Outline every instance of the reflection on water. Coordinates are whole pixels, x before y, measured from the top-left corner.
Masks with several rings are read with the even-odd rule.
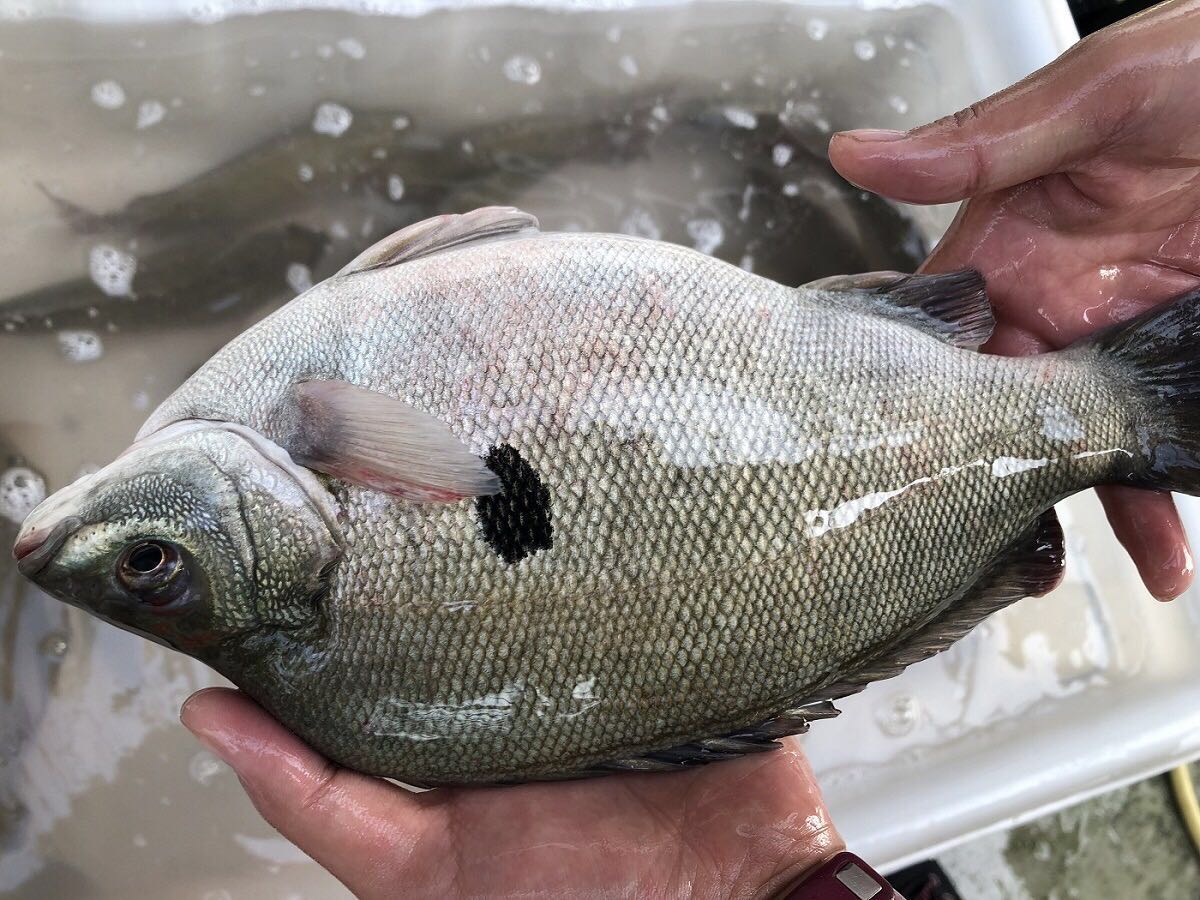
[[[384,234],[427,215],[501,202],[529,209],[549,228],[622,231],[683,243],[790,284],[847,271],[912,268],[944,217],[918,221],[838,180],[822,157],[829,131],[858,125],[901,126],[938,115],[967,101],[940,67],[962,61],[953,19],[933,6],[848,16],[816,5],[739,3],[567,15],[501,8],[396,19],[329,13],[277,13],[213,23],[100,27],[61,21],[1,22],[0,165],[9,176],[0,227],[0,540],[6,548],[32,502],[121,451],[149,410],[225,341]],[[341,891],[257,819],[229,774],[174,723],[186,694],[214,678],[197,664],[45,599],[17,579],[6,552],[0,556],[0,889],[21,896],[334,896]],[[883,719],[897,733],[912,727],[912,705],[898,701]]]

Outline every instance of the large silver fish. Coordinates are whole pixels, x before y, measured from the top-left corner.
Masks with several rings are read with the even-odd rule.
[[[350,767],[423,785],[561,778],[619,769],[666,770],[771,748],[776,738],[835,712],[830,701],[942,649],[999,606],[1055,585],[1062,569],[1062,536],[1050,507],[1064,496],[1108,481],[1196,492],[1199,300],[1194,296],[1062,352],[1018,360],[974,353],[993,325],[980,276],[856,276],[791,289],[682,247],[616,235],[538,233],[529,215],[495,208],[425,221],[395,234],[233,341],[162,404],[119,459],[46,500],[26,521],[14,547],[21,571],[57,597],[212,664],[324,754]]]

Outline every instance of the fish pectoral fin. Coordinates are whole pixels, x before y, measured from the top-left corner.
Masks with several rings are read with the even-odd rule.
[[[382,239],[364,251],[339,271],[339,276],[396,265],[464,245],[522,234],[538,233],[538,220],[532,215],[515,208],[494,206],[481,208],[462,214],[439,215],[410,225]]]
[[[403,401],[343,381],[313,380],[299,383],[292,389],[297,423],[287,449],[299,464],[343,480],[417,502],[449,502],[497,493],[501,487],[499,477],[453,433],[445,423]]]
[[[933,275],[907,275],[895,272],[877,272],[825,278],[803,286],[810,289],[844,292],[847,302],[860,302],[867,309],[924,330],[955,346],[976,349],[991,337],[995,323],[983,276],[976,270],[968,269],[950,273]]]

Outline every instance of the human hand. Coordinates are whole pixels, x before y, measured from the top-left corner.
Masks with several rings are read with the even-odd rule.
[[[969,200],[921,271],[940,272],[974,266],[986,275],[998,325],[986,349],[1001,354],[1029,354],[1062,347],[1090,332],[1200,286],[1200,89],[1200,1],[1181,0],[1161,5],[1085,39],[1053,63],[1018,84],[959,113],[907,133],[864,131],[835,134],[830,147],[831,162],[848,181],[895,199],[924,204]],[[1113,530],[1134,560],[1149,591],[1162,600],[1176,597],[1192,582],[1193,562],[1174,502],[1169,494],[1111,486],[1099,490]]]
[[[182,722],[213,752],[230,765],[264,818],[361,897],[594,896],[655,897],[769,897],[844,846],[831,822],[807,762],[793,738],[784,749],[677,773],[658,775],[620,775],[580,781],[495,788],[443,789],[416,794],[383,780],[340,769],[318,755],[239,691],[212,688],[195,693],[182,707]]]

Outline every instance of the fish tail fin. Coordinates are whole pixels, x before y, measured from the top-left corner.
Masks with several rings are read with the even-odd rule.
[[[1137,486],[1200,495],[1200,290],[1195,290],[1129,320],[1112,326],[1082,340],[1079,344],[1098,353],[1100,366],[1128,392],[1138,453],[1124,480]]]

